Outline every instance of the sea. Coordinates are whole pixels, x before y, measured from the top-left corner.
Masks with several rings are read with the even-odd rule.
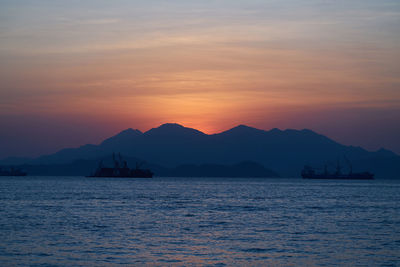
[[[400,180],[347,181],[339,180],[267,179],[251,178],[163,178],[141,179],[67,177],[0,177],[0,266],[400,266]]]

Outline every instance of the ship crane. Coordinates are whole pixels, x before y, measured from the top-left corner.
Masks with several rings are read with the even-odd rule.
[[[118,154],[113,153],[112,158],[114,163],[114,167],[104,167],[101,160],[98,168],[93,175],[87,177],[108,177],[125,178],[123,177],[130,178],[152,178],[154,173],[148,169],[141,169],[138,162],[135,169],[130,169],[128,166],[127,161],[123,159],[120,153]]]
[[[363,172],[355,173],[353,173],[353,168],[351,163],[345,156],[343,157],[349,166],[349,173],[342,173],[342,168],[340,164],[340,158],[338,158],[336,165],[336,172],[334,173],[329,173],[327,167],[326,163],[325,165],[324,172],[317,172],[314,170],[319,168],[313,168],[307,165],[305,166],[304,167],[301,173],[302,178],[307,179],[330,179],[359,180],[373,180],[374,178],[374,174],[367,171]],[[328,162],[328,164],[333,165],[335,165],[330,162]]]

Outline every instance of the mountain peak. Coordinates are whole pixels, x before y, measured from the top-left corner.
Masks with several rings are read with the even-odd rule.
[[[156,128],[161,129],[181,129],[185,128],[185,127],[177,123],[167,123],[163,124]]]
[[[140,130],[136,129],[135,129],[130,128],[126,129],[122,131],[118,134],[116,135],[135,135],[142,134],[142,132]]]
[[[247,126],[248,125],[241,124],[237,126],[232,129],[243,129],[241,130],[250,129],[255,129],[255,128]]]
[[[222,133],[223,134],[236,134],[243,135],[251,133],[262,133],[266,131],[255,128],[251,127],[241,124],[228,130]]]
[[[156,128],[151,129],[144,134],[149,135],[174,135],[178,136],[187,135],[206,135],[200,131],[196,130],[197,129],[188,128],[176,123],[165,123]]]
[[[117,143],[121,143],[129,141],[133,138],[134,138],[143,134],[140,130],[129,128],[128,128],[113,136],[107,139],[102,142],[102,145],[113,145]]]

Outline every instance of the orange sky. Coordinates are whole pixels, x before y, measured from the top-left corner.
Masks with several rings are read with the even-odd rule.
[[[166,122],[176,122],[210,133],[222,131],[239,124],[246,124],[265,129],[277,127],[286,128],[312,128],[345,143],[354,143],[358,137],[350,132],[339,132],[329,125],[341,128],[339,121],[348,127],[359,122],[381,129],[386,127],[387,136],[393,136],[398,129],[394,126],[400,106],[400,5],[395,1],[307,1],[278,2],[274,1],[151,1],[144,3],[120,1],[101,1],[44,3],[4,1],[0,13],[0,38],[0,114],[4,124],[19,116],[33,122],[47,116],[49,124],[73,118],[83,124],[95,121],[104,124],[103,135],[130,127],[145,130]],[[379,127],[369,114],[380,114],[387,123]],[[378,148],[379,140],[368,141],[356,143],[372,149]],[[400,144],[392,140],[384,145],[400,152]],[[346,122],[345,112],[352,112]],[[91,139],[89,133],[81,142]],[[327,114],[325,118],[317,114]]]

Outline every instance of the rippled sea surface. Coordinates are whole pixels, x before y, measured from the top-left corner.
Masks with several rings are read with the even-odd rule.
[[[72,177],[0,177],[0,266],[110,266],[127,265],[190,266],[195,265],[226,266],[302,266],[306,265],[321,266],[343,265],[348,266],[400,266],[400,181],[313,181],[297,179],[156,178],[150,179],[115,179]]]

